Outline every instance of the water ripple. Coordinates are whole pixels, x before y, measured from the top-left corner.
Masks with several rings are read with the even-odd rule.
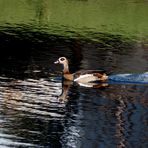
[[[109,76],[109,80],[115,81],[115,82],[130,83],[135,83],[144,84],[148,84],[148,72],[144,72],[146,73],[143,73],[139,74],[141,73],[137,74],[118,74]]]
[[[23,80],[9,80],[9,82],[7,78],[1,78],[0,84],[1,82],[0,92],[1,100],[0,98],[1,104],[5,104],[7,108],[9,108],[15,110],[29,112],[33,114],[44,115],[45,117],[45,115],[53,117],[62,117],[62,113],[59,112],[58,109],[59,108],[63,107],[64,104],[58,102],[58,98],[54,96],[59,96],[61,93],[61,83],[59,82],[49,81],[41,79],[42,80],[35,80],[31,79]],[[6,81],[4,83],[3,79],[4,80]],[[7,79],[8,82],[6,82]]]

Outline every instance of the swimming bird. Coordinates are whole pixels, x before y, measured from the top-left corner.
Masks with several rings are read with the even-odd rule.
[[[99,81],[97,82],[103,82],[107,80],[108,78],[108,77],[105,72],[104,70],[81,70],[71,74],[69,71],[69,63],[66,57],[61,57],[55,62],[53,63],[58,64],[62,64],[63,66],[63,75],[64,79],[80,83],[87,83]]]

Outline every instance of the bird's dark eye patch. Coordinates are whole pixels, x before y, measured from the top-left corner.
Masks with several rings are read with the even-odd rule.
[[[59,59],[62,61],[63,61],[66,59],[64,58]]]

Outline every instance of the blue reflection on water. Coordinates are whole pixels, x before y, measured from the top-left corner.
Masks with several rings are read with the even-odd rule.
[[[124,83],[134,83],[132,84],[136,83],[139,84],[137,83],[142,84],[148,84],[148,72],[144,72],[146,73],[143,73],[139,74],[141,73],[137,74],[119,74],[111,75],[109,76],[109,80],[112,80],[108,82],[111,83],[115,83],[113,82],[117,83],[121,83],[119,82]]]

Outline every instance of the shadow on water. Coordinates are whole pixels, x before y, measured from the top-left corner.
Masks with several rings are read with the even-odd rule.
[[[24,26],[20,27],[9,27],[1,28],[0,37],[0,41],[1,51],[5,51],[0,56],[0,138],[0,146],[29,147],[115,147],[142,147],[147,147],[147,108],[147,101],[148,91],[147,84],[106,84],[98,85],[97,88],[88,88],[73,84],[61,81],[61,67],[53,64],[56,59],[61,56],[66,56],[70,61],[70,70],[73,72],[80,69],[98,69],[102,67],[106,70],[113,74],[126,73],[138,73],[147,71],[148,65],[148,52],[146,44],[139,42],[135,42],[118,35],[104,34],[100,33],[96,34],[90,34],[91,38],[83,37],[78,35],[74,37],[67,37],[50,34],[37,30],[33,31],[29,27]]]
[[[10,70],[11,75],[14,73],[13,77],[20,76],[20,71],[24,78],[24,71],[29,72],[29,70],[42,70],[50,70],[52,73],[53,65],[53,61],[59,57],[64,55],[70,59],[70,67],[72,72],[82,68],[91,69],[103,67],[107,67],[107,71],[122,72],[143,72],[147,70],[147,44],[140,42],[135,42],[127,38],[125,38],[119,35],[113,35],[104,33],[94,33],[88,32],[89,38],[86,36],[82,36],[73,32],[74,36],[72,37],[55,35],[40,31],[39,28],[33,29],[32,26],[28,26],[22,25],[22,27],[1,27],[0,37],[1,51],[1,74],[10,74],[6,70]],[[137,60],[138,55],[141,57]]]

